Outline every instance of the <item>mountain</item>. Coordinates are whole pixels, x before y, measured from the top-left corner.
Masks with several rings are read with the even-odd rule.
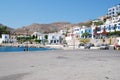
[[[35,23],[28,26],[25,26],[21,28],[16,29],[15,32],[17,34],[26,34],[28,31],[28,34],[32,34],[34,32],[49,33],[55,32],[61,29],[67,29],[73,26],[74,25],[68,22],[55,22],[57,23],[45,24],[41,24]]]
[[[20,27],[22,28],[15,29],[11,28],[7,26],[6,26],[8,31],[10,31],[12,35],[13,34],[28,34],[26,33],[31,34],[35,32],[45,33],[49,33],[56,32],[62,29],[62,30],[66,29],[67,30],[73,27],[74,26],[79,26],[80,27],[84,25],[84,26],[88,26],[89,27],[90,26],[92,21],[86,21],[88,22],[83,22],[75,24],[74,24],[67,22],[57,22],[49,24],[40,24],[36,23],[26,26]],[[0,24],[0,26],[4,26],[6,25]]]

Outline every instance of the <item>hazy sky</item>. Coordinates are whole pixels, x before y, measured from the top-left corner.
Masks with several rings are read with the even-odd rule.
[[[45,23],[62,22],[69,22],[74,23],[83,22],[88,20],[95,19],[100,16],[107,14],[107,9],[115,5],[120,3],[120,0],[0,0],[0,23],[1,23],[10,27],[15,28],[16,28],[32,24],[33,23]]]

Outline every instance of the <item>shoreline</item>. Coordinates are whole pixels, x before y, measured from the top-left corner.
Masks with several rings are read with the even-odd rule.
[[[45,45],[39,44],[17,44],[19,43],[13,44],[14,43],[10,44],[12,43],[9,43],[5,44],[0,44],[0,48],[1,46],[4,47],[27,47],[31,48],[29,47],[36,48],[48,48],[61,49],[59,50],[63,49],[61,50],[66,50],[79,49],[78,46],[74,46],[72,45],[66,46],[59,44],[58,45],[54,44],[49,44]]]
[[[17,43],[13,44],[15,43],[10,44],[12,43],[8,43],[6,44],[0,44],[0,46],[7,47],[5,46],[10,47],[31,47],[35,48],[33,47],[40,48],[45,48],[45,45],[37,44],[19,44]]]

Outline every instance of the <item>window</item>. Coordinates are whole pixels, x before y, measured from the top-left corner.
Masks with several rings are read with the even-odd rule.
[[[5,39],[7,39],[7,36],[5,36]]]
[[[114,30],[114,27],[111,27],[112,30]]]
[[[59,41],[60,40],[57,40],[57,44]]]
[[[120,26],[118,26],[118,29],[120,29]]]
[[[83,33],[83,31],[80,32]]]
[[[118,8],[115,9],[118,10]]]
[[[100,28],[99,26],[98,31],[101,31],[101,27]]]
[[[109,30],[111,30],[111,27],[109,25]]]
[[[111,12],[111,10],[108,11]]]
[[[51,40],[50,43],[53,43],[53,40]]]
[[[56,43],[56,40],[54,40],[54,43]]]
[[[75,29],[75,31],[79,31],[79,29]]]
[[[114,24],[114,26],[117,26],[117,24]]]
[[[119,40],[116,41],[119,42]]]
[[[91,31],[92,30],[89,30],[89,34]]]
[[[56,37],[52,36],[52,40],[53,39]]]

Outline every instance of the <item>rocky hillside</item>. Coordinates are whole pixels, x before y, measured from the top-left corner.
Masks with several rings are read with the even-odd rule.
[[[26,34],[28,30],[29,35],[30,33],[31,35],[34,31],[35,32],[48,33],[55,32],[61,29],[67,29],[73,26],[73,24],[66,22],[55,22],[57,23],[45,24],[39,24],[35,23],[28,26],[25,26],[21,28],[15,30],[15,33],[18,34]]]
[[[89,27],[92,23],[92,21],[86,21],[88,22],[83,22],[76,24],[72,24],[68,22],[59,22],[48,24],[39,24],[35,23],[27,26],[25,26],[21,28],[16,29],[15,32],[17,34],[27,34],[27,30],[28,32],[28,34],[32,34],[34,32],[49,33],[50,33],[58,31],[61,29],[69,29],[73,26],[84,26],[82,25],[87,26]]]

